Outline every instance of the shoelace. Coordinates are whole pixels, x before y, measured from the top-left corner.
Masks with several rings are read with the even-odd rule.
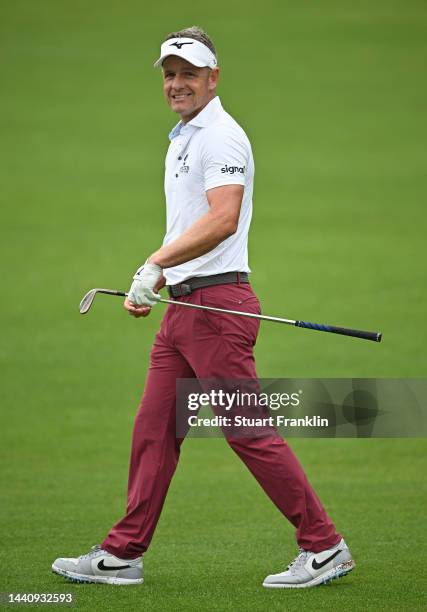
[[[288,571],[288,570],[293,574],[295,574],[304,564],[306,560],[308,552],[302,548],[299,548],[299,552],[295,559],[287,566],[286,571]]]
[[[89,552],[85,554],[80,556],[79,559],[91,558],[93,556],[99,553],[102,549],[100,545],[96,545],[92,547],[91,548]]]

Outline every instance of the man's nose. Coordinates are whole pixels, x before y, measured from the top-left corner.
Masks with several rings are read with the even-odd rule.
[[[173,89],[177,90],[181,89],[184,85],[184,80],[181,75],[176,74],[173,78],[172,83],[171,85]]]

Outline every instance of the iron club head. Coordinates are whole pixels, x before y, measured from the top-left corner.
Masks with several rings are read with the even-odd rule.
[[[97,289],[92,289],[86,294],[85,295],[82,299],[79,306],[79,310],[80,314],[86,314],[89,310],[90,309],[94,299],[96,295]]]
[[[91,307],[95,297],[97,293],[101,293],[109,295],[114,295],[123,297],[127,297],[127,293],[121,291],[106,289],[98,288],[94,288],[89,291],[83,298],[80,303],[79,308],[80,314],[86,314]]]

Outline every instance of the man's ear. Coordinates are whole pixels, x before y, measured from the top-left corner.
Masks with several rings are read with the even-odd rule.
[[[217,67],[210,69],[209,80],[209,90],[212,91],[217,87],[219,80],[219,75],[220,71],[218,67]]]

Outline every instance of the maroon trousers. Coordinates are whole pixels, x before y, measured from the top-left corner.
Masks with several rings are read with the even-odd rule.
[[[113,527],[102,544],[104,549],[120,558],[129,559],[136,558],[146,551],[150,543],[159,518],[170,483],[178,462],[182,440],[176,438],[176,378],[189,378],[249,379],[257,378],[253,350],[260,322],[255,319],[215,313],[169,305],[152,348],[149,371],[144,392],[134,425],[128,487],[127,514]],[[337,532],[308,481],[299,462],[285,441],[278,437],[251,437],[227,440],[276,506],[295,527],[298,545],[307,550],[318,552],[336,545],[341,537]],[[188,302],[250,312],[259,313],[259,303],[249,284],[228,284],[199,289],[179,300]]]

